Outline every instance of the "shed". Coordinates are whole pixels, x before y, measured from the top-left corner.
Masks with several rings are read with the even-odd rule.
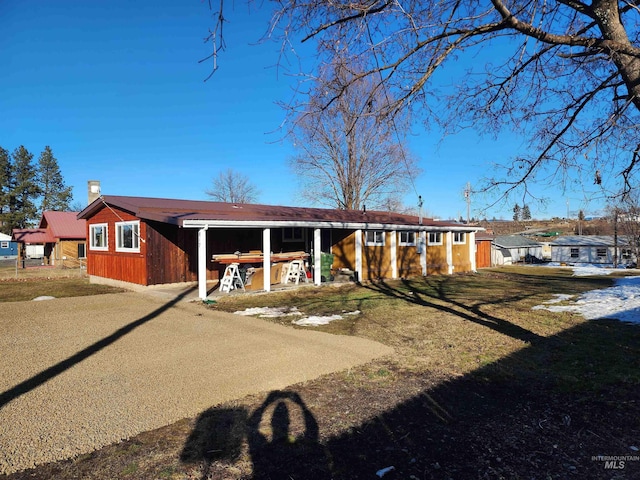
[[[493,240],[492,260],[494,265],[508,265],[521,262],[533,263],[542,261],[542,245],[539,243],[521,235],[508,235],[504,236],[496,236]]]
[[[87,270],[93,281],[144,286],[198,281],[200,298],[206,298],[208,281],[219,280],[227,262],[236,255],[238,262],[246,261],[261,274],[263,289],[267,291],[280,280],[273,271],[279,267],[271,255],[303,252],[316,285],[322,281],[323,255],[332,255],[331,269],[335,272],[350,271],[355,279],[369,280],[431,274],[475,271],[475,233],[479,228],[388,212],[343,210],[137,197],[105,195],[94,201],[77,216],[87,221]]]

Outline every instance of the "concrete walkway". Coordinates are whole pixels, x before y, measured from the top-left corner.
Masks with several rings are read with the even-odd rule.
[[[28,468],[37,464],[71,457],[199,413],[214,405],[252,393],[266,392],[354,366],[393,353],[389,347],[363,339],[288,328],[257,319],[210,311],[197,303],[180,302],[137,293],[124,293],[33,302],[3,303],[0,324],[0,446],[0,474]]]

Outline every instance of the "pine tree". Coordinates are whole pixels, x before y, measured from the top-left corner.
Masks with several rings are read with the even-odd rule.
[[[526,221],[531,220],[531,213],[529,208],[528,205],[525,204],[522,209],[521,214],[522,220]]]
[[[519,205],[517,204],[516,204],[513,209],[513,220],[515,221],[519,221],[521,218],[521,209]]]
[[[37,181],[37,173],[36,169],[32,163],[33,155],[23,145],[12,152],[13,163],[12,170],[13,172],[14,184],[9,194],[10,196],[9,203],[12,210],[10,221],[10,228],[25,228],[33,225],[38,217],[38,211],[35,202],[40,193]]]
[[[0,148],[0,232],[7,234],[11,234],[11,216],[12,210],[10,203],[10,193],[13,188],[13,175],[9,153],[8,151],[1,147]]]
[[[71,187],[66,186],[57,161],[52,152],[50,147],[46,146],[44,150],[40,155],[38,163],[38,184],[40,192],[42,196],[41,207],[42,212],[49,210],[63,211],[68,210],[70,202],[72,198]]]

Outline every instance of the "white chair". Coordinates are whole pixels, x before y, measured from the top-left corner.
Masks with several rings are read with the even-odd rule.
[[[230,263],[226,268],[223,276],[220,282],[220,291],[228,293],[237,288],[241,288],[244,292],[245,288],[241,277],[239,273],[239,263]]]
[[[284,281],[285,284],[291,282],[298,284],[301,277],[304,278],[305,282],[308,282],[306,271],[303,260],[294,260],[289,263],[286,275]]]

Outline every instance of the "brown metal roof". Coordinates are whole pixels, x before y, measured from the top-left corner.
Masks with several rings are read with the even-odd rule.
[[[51,233],[53,237],[60,239],[86,239],[86,220],[77,218],[78,212],[44,211],[39,227],[48,229]]]
[[[365,223],[416,226],[420,225],[419,217],[389,212],[314,208],[280,206],[256,204],[238,204],[218,202],[155,198],[105,195],[95,201],[78,214],[78,219],[86,219],[106,205],[124,210],[139,218],[182,226],[185,220],[266,222],[281,222],[292,221],[313,223],[318,222]],[[460,226],[459,224],[437,221],[423,217],[422,226]]]

